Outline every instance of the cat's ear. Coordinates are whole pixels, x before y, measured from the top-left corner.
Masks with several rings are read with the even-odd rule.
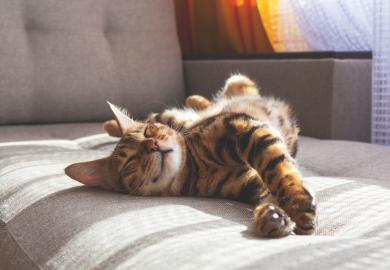
[[[65,168],[65,172],[69,177],[82,183],[88,186],[103,186],[108,180],[111,176],[110,171],[110,157],[106,157],[108,158],[104,158],[92,161],[76,163],[69,166]]]
[[[126,130],[130,129],[130,127],[134,125],[135,121],[130,117],[128,112],[126,110],[107,101],[107,102],[110,107],[110,108],[114,114],[116,121],[117,121],[123,135],[123,132],[124,134]]]

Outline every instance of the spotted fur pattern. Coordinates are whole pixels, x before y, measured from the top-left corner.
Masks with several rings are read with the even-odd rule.
[[[114,135],[121,134],[121,139],[111,156],[101,160],[75,164],[66,169],[66,173],[73,178],[86,184],[100,186],[107,189],[138,195],[173,196],[195,196],[225,198],[254,205],[254,226],[256,234],[262,237],[275,238],[285,236],[294,232],[298,234],[312,234],[315,227],[315,213],[316,209],[313,196],[303,185],[301,176],[293,158],[296,154],[298,127],[289,107],[286,103],[275,99],[262,97],[254,83],[243,75],[235,75],[228,79],[224,87],[211,102],[202,96],[191,96],[186,100],[187,109],[170,109],[160,113],[150,115],[147,123],[136,122],[116,113],[117,121],[104,124],[111,126],[109,132]]]

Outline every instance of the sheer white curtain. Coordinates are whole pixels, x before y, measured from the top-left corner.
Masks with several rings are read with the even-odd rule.
[[[291,0],[279,0],[279,14],[277,14],[279,21],[282,40],[283,50],[286,51],[310,51],[309,47],[302,31],[297,22],[297,18],[292,5]]]
[[[373,22],[373,0],[290,0],[296,16],[298,24],[302,31],[309,46],[312,50],[351,51],[372,50]]]
[[[373,51],[373,59],[372,104],[372,140],[374,143],[390,145],[390,0],[374,0],[374,28]]]
[[[334,51],[352,51],[373,50],[372,87],[372,142],[381,144],[390,145],[390,0],[290,0],[288,4],[292,7],[297,25],[302,35],[310,50],[319,51],[327,50]],[[287,36],[295,31],[288,31],[290,19],[281,17],[282,22],[281,25],[287,29],[283,30],[286,41],[293,38]],[[286,5],[285,1],[281,1],[280,5]],[[282,23],[284,19],[286,23]]]

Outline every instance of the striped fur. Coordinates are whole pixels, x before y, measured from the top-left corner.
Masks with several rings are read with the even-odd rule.
[[[188,97],[186,105],[192,108],[166,110],[161,113],[151,115],[146,123],[136,122],[127,128],[112,122],[107,130],[111,134],[123,134],[111,157],[107,161],[111,184],[100,185],[104,188],[110,187],[114,190],[120,190],[139,195],[149,195],[196,196],[226,198],[250,204],[255,207],[254,214],[255,232],[262,237],[281,237],[295,232],[301,234],[310,234],[314,231],[315,221],[315,208],[314,198],[304,187],[293,157],[296,153],[298,128],[290,108],[284,102],[271,98],[261,97],[255,84],[243,75],[235,75],[228,79],[225,86],[211,102],[200,96]],[[77,170],[68,169],[68,175],[82,182],[82,177],[77,177]]]
[[[214,98],[212,102],[203,97],[195,95],[187,97],[186,102],[187,107],[180,109],[175,108],[166,110],[161,113],[154,113],[149,116],[148,122],[153,123],[162,123],[179,130],[188,128],[217,114],[226,112],[239,113],[244,113],[253,117],[264,124],[268,124],[279,131],[291,155],[295,158],[297,151],[297,144],[299,129],[296,119],[292,110],[289,105],[282,101],[272,97],[264,97],[260,95],[257,86],[248,77],[241,75],[233,75],[227,80],[225,85]],[[106,132],[111,133],[107,127]]]

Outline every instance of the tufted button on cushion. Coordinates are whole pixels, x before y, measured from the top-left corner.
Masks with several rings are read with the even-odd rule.
[[[145,112],[161,110],[164,105],[180,102],[184,95],[180,53],[175,30],[173,5],[171,1],[135,0],[70,0],[66,1],[40,0],[33,1],[23,0],[0,0],[0,124],[88,121],[101,121],[112,117],[104,100],[109,100],[127,107],[137,117],[144,117]]]

